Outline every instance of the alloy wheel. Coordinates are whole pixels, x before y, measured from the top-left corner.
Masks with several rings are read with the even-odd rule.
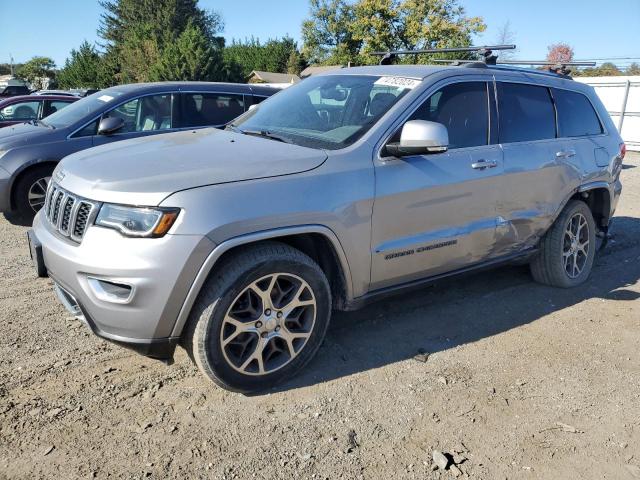
[[[42,208],[45,202],[47,189],[51,176],[46,176],[48,177],[41,178],[35,181],[30,187],[28,193],[28,201],[31,208],[36,212]]]
[[[572,279],[577,278],[582,272],[587,264],[590,246],[589,237],[589,226],[584,215],[580,213],[576,213],[569,219],[564,233],[563,242],[563,266],[566,274]]]
[[[237,371],[246,375],[264,375],[269,374],[287,365],[302,351],[313,331],[317,309],[316,299],[310,285],[303,279],[291,273],[275,273],[263,277],[247,286],[234,300],[225,315],[220,334],[220,343],[226,361]]]

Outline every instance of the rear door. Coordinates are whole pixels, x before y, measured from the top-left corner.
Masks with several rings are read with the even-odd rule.
[[[499,253],[508,253],[534,246],[553,221],[558,209],[575,184],[579,172],[572,163],[574,159],[563,154],[566,148],[565,143],[557,137],[556,114],[550,87],[525,83],[497,81],[500,144],[504,152],[504,177],[498,208],[500,219],[497,232],[497,248]]]
[[[427,97],[421,105],[407,120],[419,119],[440,122],[448,128],[450,146],[448,152],[399,158],[379,158],[375,160],[376,178],[376,195],[373,211],[372,240],[372,289],[377,289],[458,269],[492,257],[496,231],[496,204],[500,187],[502,168],[502,151],[494,141],[491,118],[495,112],[493,80],[483,80],[448,83]],[[399,130],[390,140],[396,142]]]

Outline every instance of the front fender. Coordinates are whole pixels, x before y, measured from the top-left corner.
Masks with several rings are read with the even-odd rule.
[[[347,300],[353,298],[352,278],[346,255],[335,233],[327,227],[322,225],[303,225],[291,227],[280,228],[243,235],[227,240],[216,246],[206,259],[199,271],[193,283],[181,308],[173,330],[170,336],[175,337],[180,337],[195,301],[214,266],[224,253],[236,247],[266,240],[271,240],[286,236],[315,233],[325,236],[331,243],[338,256],[345,279]]]

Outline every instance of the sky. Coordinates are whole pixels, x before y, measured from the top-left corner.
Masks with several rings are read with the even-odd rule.
[[[486,31],[474,39],[475,45],[492,44],[498,40],[501,27],[508,21],[518,48],[516,58],[530,60],[545,59],[548,44],[566,42],[573,46],[576,59],[595,59],[617,57],[635,57],[640,60],[640,0],[544,0],[528,1],[506,0],[459,0],[469,16],[482,16],[488,27]],[[36,55],[52,57],[60,68],[72,48],[77,47],[84,39],[94,43],[99,40],[96,33],[101,9],[97,0],[28,0],[28,4],[7,0],[0,0],[0,63],[9,62],[12,55],[15,62],[23,62]],[[224,36],[229,40],[256,37],[261,40],[288,35],[299,41],[301,22],[308,16],[308,0],[199,0],[202,8],[218,10],[225,20]],[[620,59],[615,62],[625,67],[631,61]]]

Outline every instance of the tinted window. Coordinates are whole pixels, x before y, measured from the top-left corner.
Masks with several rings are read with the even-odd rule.
[[[72,102],[60,101],[51,101],[49,104],[49,114],[52,114],[68,106]]]
[[[441,123],[447,127],[449,138],[449,149],[478,146],[487,144],[489,124],[488,115],[488,106],[487,87],[485,82],[466,82],[449,85],[434,93],[412,116],[410,120],[426,120]]]
[[[23,121],[35,119],[37,118],[40,105],[40,101],[28,101],[16,103],[7,106],[0,110],[0,120],[11,121]]]
[[[210,126],[219,126],[224,125],[245,112],[244,103],[244,96],[242,95],[215,93],[203,93],[187,93],[183,94],[182,110],[182,126],[187,127]]]
[[[558,123],[559,135],[563,137],[573,137],[591,135],[596,135],[602,133],[602,128],[599,120],[589,100],[582,94],[565,90],[552,89],[558,114]]]
[[[124,127],[117,132],[122,133],[163,130],[172,128],[172,109],[171,94],[163,94],[146,96],[134,99],[127,102],[106,113],[103,117],[115,117],[124,119]]]
[[[498,83],[500,138],[500,143],[519,142],[555,138],[555,112],[548,89],[545,87],[521,84],[505,83]]]

